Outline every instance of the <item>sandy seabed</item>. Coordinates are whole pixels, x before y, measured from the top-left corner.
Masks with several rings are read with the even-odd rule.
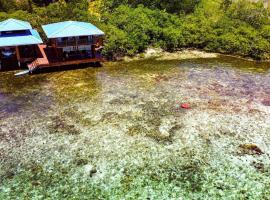
[[[86,68],[75,70],[36,74],[31,76],[17,78],[13,76],[14,72],[5,72],[0,74],[0,126],[0,155],[1,199],[27,198],[34,199],[69,199],[73,197],[81,199],[269,199],[270,193],[270,146],[270,75],[268,63],[258,63],[232,58],[213,55],[207,57],[178,59],[163,55],[165,57],[111,63],[107,63],[101,68]],[[188,103],[192,108],[187,110],[181,108],[181,103]]]

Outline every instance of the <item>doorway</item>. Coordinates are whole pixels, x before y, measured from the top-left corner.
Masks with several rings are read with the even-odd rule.
[[[6,48],[1,48],[0,51],[0,70],[2,70],[4,71],[18,69],[19,67],[17,58],[16,53],[16,48],[14,47],[10,47]]]

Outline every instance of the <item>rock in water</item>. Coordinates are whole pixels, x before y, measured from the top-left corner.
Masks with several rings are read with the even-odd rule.
[[[84,168],[84,173],[86,176],[90,176],[91,178],[96,172],[97,174],[97,170],[93,167],[95,166],[93,166],[89,164],[90,165],[85,165]]]
[[[164,117],[166,118],[162,118],[161,123],[159,127],[159,132],[161,137],[164,138],[168,138],[170,137],[172,128],[175,126],[175,121],[176,121],[174,117]]]
[[[264,154],[262,150],[255,144],[244,144],[239,146],[241,149],[241,151],[243,154],[256,155],[254,154],[259,155]]]
[[[263,105],[266,106],[270,106],[270,98],[268,99],[264,99],[262,102]]]

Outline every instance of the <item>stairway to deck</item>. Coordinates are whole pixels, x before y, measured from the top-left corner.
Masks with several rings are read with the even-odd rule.
[[[48,46],[45,45],[38,45],[38,47],[42,55],[42,58],[38,58],[32,62],[33,63],[28,64],[29,71],[32,72],[41,66],[45,66],[50,64],[49,63],[47,56],[45,52],[45,48]]]

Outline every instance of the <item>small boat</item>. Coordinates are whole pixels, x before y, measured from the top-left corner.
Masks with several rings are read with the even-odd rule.
[[[18,73],[15,74],[15,76],[21,76],[28,75],[30,71],[29,70],[25,70],[23,71],[22,71]]]

